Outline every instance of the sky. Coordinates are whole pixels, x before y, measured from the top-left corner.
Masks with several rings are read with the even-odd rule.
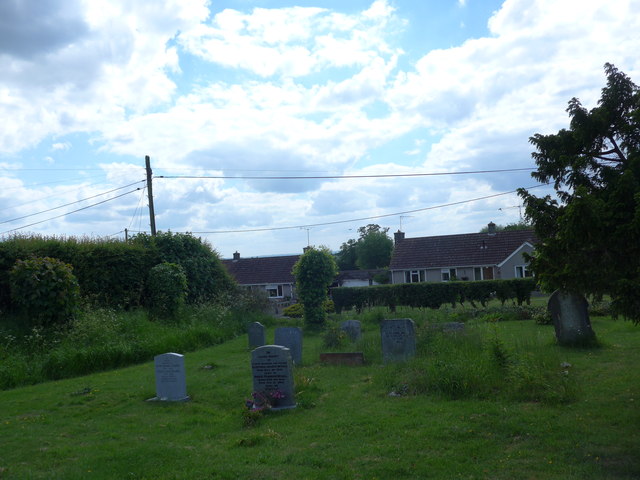
[[[159,231],[190,232],[210,243],[222,258],[298,254],[307,245],[326,246],[335,251],[350,238],[358,238],[358,228],[373,223],[411,237],[478,232],[491,221],[501,226],[519,221],[522,210],[515,188],[525,187],[542,196],[553,191],[530,178],[535,166],[529,139],[535,133],[549,134],[568,127],[567,102],[577,96],[587,108],[595,107],[606,80],[603,66],[609,61],[640,84],[640,0],[349,0],[156,0],[2,0],[0,8],[0,237],[34,234],[61,237],[121,238],[150,230],[145,155],[150,157],[156,226]]]

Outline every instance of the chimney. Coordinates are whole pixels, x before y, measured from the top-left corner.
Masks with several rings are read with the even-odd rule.
[[[233,261],[238,261],[240,258],[240,253],[236,251],[233,255]]]
[[[491,235],[495,235],[496,233],[496,224],[492,222],[491,221],[488,225],[488,234]]]
[[[398,231],[394,233],[394,245],[398,245],[405,237],[405,233],[399,230]]]
[[[312,247],[310,246],[305,247],[303,249],[303,253],[305,253],[309,251]]]

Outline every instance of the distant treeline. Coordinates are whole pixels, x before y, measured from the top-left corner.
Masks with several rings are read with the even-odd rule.
[[[49,257],[58,259],[71,265],[79,284],[82,297],[95,305],[116,308],[127,308],[144,305],[146,301],[145,287],[150,269],[164,261],[181,265],[187,277],[188,285],[187,303],[196,303],[211,300],[217,295],[233,288],[234,282],[222,264],[217,253],[205,242],[191,235],[167,232],[152,236],[144,234],[138,235],[127,241],[30,236],[16,236],[0,242],[0,309],[5,310],[11,309],[11,299],[9,273],[16,261],[36,257]]]
[[[354,308],[359,312],[365,307],[384,306],[394,309],[399,306],[436,309],[447,304],[454,306],[458,303],[463,304],[467,302],[474,306],[478,303],[484,306],[491,298],[496,298],[503,302],[514,299],[519,305],[530,302],[531,292],[537,287],[534,279],[528,278],[513,280],[492,280],[465,282],[430,282],[372,286],[368,287],[341,287],[332,289],[331,294],[337,313]]]

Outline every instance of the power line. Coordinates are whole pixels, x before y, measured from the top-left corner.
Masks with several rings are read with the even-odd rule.
[[[101,201],[94,204],[83,207],[76,210],[72,211],[53,217],[16,228],[5,231],[0,233],[0,235],[30,227],[31,226],[43,223],[75,213],[79,212],[110,201],[114,200],[134,192],[141,190],[141,186],[135,189],[128,192],[123,193],[114,197]]]
[[[380,215],[343,220],[313,224],[297,225],[281,227],[271,227],[251,229],[235,230],[203,231],[194,231],[189,233],[198,234],[215,234],[238,233],[260,232],[267,231],[274,231],[292,229],[303,229],[322,226],[350,223],[402,215],[420,212],[447,207],[493,198],[510,194],[516,193],[517,189],[512,191],[504,192],[466,200],[417,209],[410,210]],[[548,184],[539,184],[530,187],[526,187],[527,190],[542,187]]]
[[[459,175],[482,174],[527,171],[536,170],[532,167],[530,168],[504,169],[450,172],[415,173],[403,174],[355,175],[337,175],[315,176],[245,176],[207,175],[198,176],[184,175],[160,175],[153,178],[172,179],[231,179],[254,180],[291,180],[314,179],[345,179],[368,178],[384,178],[407,177],[439,176],[450,175]]]
[[[0,222],[0,224],[4,224],[45,213],[62,208],[72,205],[104,195],[129,187],[138,183],[144,182],[144,179],[124,186],[113,189],[112,190],[95,195],[82,199],[72,202],[55,207],[35,213]]]

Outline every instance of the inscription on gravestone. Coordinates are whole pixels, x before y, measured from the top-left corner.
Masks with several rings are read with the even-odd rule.
[[[251,349],[265,345],[265,327],[261,323],[257,322],[252,322],[248,327],[248,338],[249,348]]]
[[[557,341],[562,345],[578,345],[587,343],[591,341],[595,338],[595,334],[592,329],[588,312],[588,303],[583,295],[557,290],[550,297],[548,303],[548,309],[552,317]]]
[[[292,359],[295,365],[300,365],[302,362],[302,344],[303,338],[301,329],[297,327],[278,327],[275,331],[275,335],[274,344],[288,348],[290,350]]]
[[[186,390],[186,380],[184,362],[184,356],[176,353],[165,353],[154,357],[156,388],[156,397],[151,400],[168,401],[184,401],[189,399]]]
[[[384,320],[381,324],[381,335],[383,359],[384,363],[395,361],[403,361],[415,355],[416,347],[414,322],[410,319],[394,319],[390,320]]]
[[[361,338],[361,325],[360,321],[356,320],[345,320],[340,325],[341,331],[342,329],[353,343]]]
[[[293,374],[293,367],[292,360],[289,349],[278,345],[268,345],[259,347],[252,351],[252,358],[251,362],[253,377],[253,388],[254,392],[260,392],[269,396],[275,392],[278,392],[277,398],[272,400],[272,409],[276,410],[296,407]]]

